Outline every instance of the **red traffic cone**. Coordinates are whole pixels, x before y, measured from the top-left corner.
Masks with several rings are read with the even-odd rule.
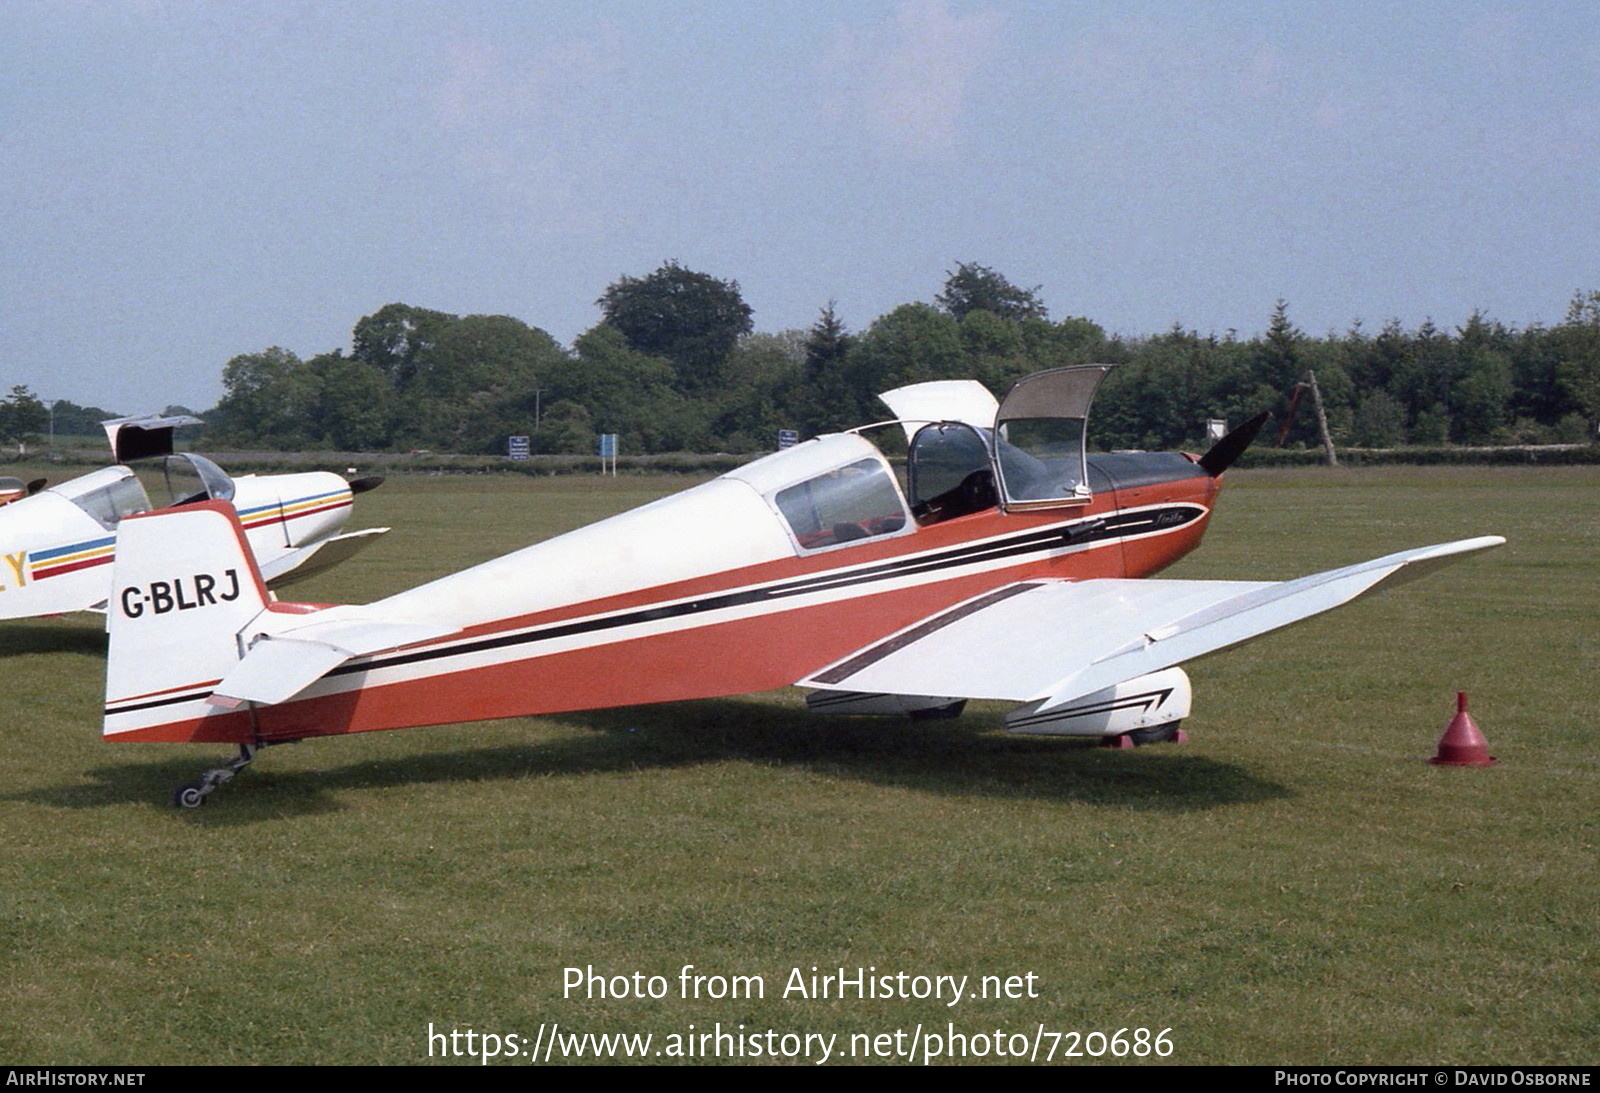
[[[1436,765],[1483,766],[1493,765],[1498,761],[1489,755],[1487,741],[1467,711],[1467,692],[1458,692],[1458,706],[1457,711],[1439,741],[1436,755],[1428,761]]]

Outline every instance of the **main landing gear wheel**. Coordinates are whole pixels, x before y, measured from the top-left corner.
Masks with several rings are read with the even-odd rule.
[[[1164,724],[1132,730],[1127,734],[1135,745],[1142,745],[1180,741],[1182,734],[1180,729],[1181,721],[1176,721]]]
[[[914,721],[929,721],[953,719],[959,717],[962,713],[966,704],[966,700],[962,699],[941,706],[920,708],[908,712],[909,718]]]
[[[1127,750],[1139,746],[1160,743],[1186,743],[1188,739],[1187,734],[1181,730],[1181,719],[1163,724],[1131,730],[1127,732],[1101,738],[1099,746],[1119,750]]]
[[[192,809],[204,806],[207,797],[219,787],[232,779],[236,774],[253,761],[261,745],[239,745],[239,755],[225,766],[206,770],[202,774],[199,782],[180,785],[174,792],[172,799],[174,807]]]

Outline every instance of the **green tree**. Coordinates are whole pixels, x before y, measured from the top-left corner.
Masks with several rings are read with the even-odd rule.
[[[739,339],[752,331],[752,311],[742,298],[737,281],[724,281],[669,261],[643,279],[625,275],[608,287],[598,301],[605,323],[621,333],[630,349],[643,355],[664,358],[672,363],[679,391],[697,395],[713,389],[720,383],[722,366]]]
[[[396,392],[403,392],[409,388],[431,349],[437,342],[441,328],[457,319],[454,315],[394,302],[357,321],[352,336],[352,357],[375,367],[385,374]]]
[[[1391,448],[1402,444],[1405,438],[1404,409],[1394,397],[1381,390],[1369,391],[1361,400],[1356,410],[1350,438],[1355,446],[1368,448]]]
[[[236,445],[257,445],[282,450],[294,450],[315,439],[312,422],[321,387],[321,378],[291,352],[275,346],[257,353],[236,356],[223,368],[224,395],[215,409],[206,414],[210,435],[218,441]]]
[[[506,315],[457,315],[401,304],[390,304],[355,324],[350,363],[327,370],[340,389],[326,394],[319,425],[329,434],[369,438],[385,434],[392,446],[473,452],[503,451],[506,436],[533,432],[537,405],[543,393],[565,370],[571,356],[547,333]],[[391,394],[385,399],[373,384],[375,376],[387,382]]]
[[[718,450],[734,452],[768,451],[774,449],[779,428],[798,428],[800,423],[793,410],[795,396],[800,386],[805,360],[805,331],[789,330],[775,334],[755,333],[741,339],[728,358],[724,368],[725,382],[709,403],[711,438]]]
[[[576,361],[556,387],[555,396],[585,408],[596,432],[618,433],[625,451],[638,452],[701,450],[706,438],[705,421],[693,414],[691,401],[673,387],[673,364],[669,360],[632,350],[620,330],[603,322],[576,339]]]
[[[1600,290],[1576,294],[1570,303],[1565,320],[1556,331],[1559,356],[1557,374],[1561,384],[1579,411],[1586,417],[1591,438],[1600,426]]]
[[[314,431],[335,449],[343,451],[373,451],[388,448],[392,440],[393,391],[386,375],[373,364],[334,352],[314,358],[307,365],[321,377],[321,394],[313,416]]]
[[[1304,377],[1304,365],[1302,359],[1302,347],[1305,337],[1288,318],[1286,301],[1281,298],[1276,302],[1265,338],[1258,351],[1259,378],[1277,391],[1285,393]]]
[[[1115,363],[1115,357],[1103,328],[1089,319],[1081,317],[1068,317],[1055,322],[1042,319],[1022,321],[1018,326],[1023,336],[1026,355],[1037,369],[1054,368],[1084,363]]]
[[[81,406],[68,400],[56,400],[49,408],[50,420],[46,426],[56,437],[79,436],[102,437],[100,422],[127,415],[93,406]]]
[[[1442,403],[1436,403],[1417,414],[1411,433],[1411,441],[1417,444],[1435,446],[1447,444],[1451,424],[1447,407]]]
[[[50,427],[51,418],[50,411],[26,385],[15,385],[0,403],[0,436],[7,441],[22,445],[29,436],[45,433]]]
[[[1027,290],[1015,286],[1003,275],[989,267],[974,263],[958,263],[956,271],[948,271],[943,291],[935,297],[936,303],[956,319],[961,320],[974,311],[986,311],[1002,320],[1048,319],[1047,309],[1039,298],[1042,285]]]
[[[1549,329],[1536,325],[1510,338],[1506,349],[1511,363],[1513,388],[1512,409],[1513,416],[1530,418],[1544,425],[1553,426],[1572,411],[1573,402],[1560,377],[1561,354],[1559,328]]]
[[[830,300],[806,334],[803,344],[802,385],[792,402],[798,414],[797,428],[810,436],[860,425],[867,394],[855,375],[854,349],[856,341],[837,314],[834,302]]]
[[[568,399],[561,399],[545,406],[541,415],[540,426],[534,440],[538,452],[564,454],[594,454],[596,450],[596,432],[587,408]]]
[[[1464,374],[1451,388],[1452,439],[1463,444],[1480,445],[1496,442],[1511,420],[1508,409],[1512,393],[1511,365],[1503,354],[1484,347],[1468,356]]]
[[[439,323],[432,344],[416,357],[414,386],[430,395],[448,399],[462,399],[475,392],[497,389],[518,390],[535,387],[542,372],[557,366],[566,353],[550,335],[515,318],[502,315],[471,315]]]
[[[1436,326],[1431,319],[1426,319],[1409,340],[1405,354],[1391,381],[1390,390],[1407,405],[1414,423],[1413,439],[1417,439],[1416,429],[1421,428],[1424,435],[1431,436],[1436,431],[1437,411],[1442,412],[1448,417],[1452,385],[1460,374],[1457,347],[1453,340]],[[1425,441],[1429,443],[1443,443],[1444,437],[1436,441]]]
[[[856,389],[870,397],[895,387],[924,381],[967,377],[970,373],[969,360],[962,340],[960,324],[953,316],[924,303],[909,303],[897,307],[875,321],[859,339],[854,349],[853,374],[857,376]]]

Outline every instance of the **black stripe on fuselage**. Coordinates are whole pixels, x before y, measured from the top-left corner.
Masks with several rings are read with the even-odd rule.
[[[974,564],[1060,550],[1182,527],[1201,517],[1206,510],[1199,505],[1179,504],[1152,510],[1113,514],[948,550],[927,556],[899,559],[844,572],[834,571],[758,588],[743,589],[696,599],[490,637],[464,643],[378,657],[337,667],[327,675],[342,675],[421,662],[706,613],[799,596],[826,589],[849,587]]]

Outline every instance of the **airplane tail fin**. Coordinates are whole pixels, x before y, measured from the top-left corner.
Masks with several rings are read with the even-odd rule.
[[[242,653],[238,637],[271,601],[232,505],[223,501],[210,501],[126,518],[119,523],[113,575],[113,593],[107,604],[108,654],[104,735],[124,739],[250,741],[249,713],[225,711],[207,702],[217,683],[239,664]]]
[[[104,735],[122,740],[253,742],[259,737],[255,708],[289,702],[346,661],[457,633],[460,627],[448,622],[395,620],[361,607],[273,603],[234,508],[226,501],[210,501],[123,519],[119,527],[113,574],[114,592],[107,606],[109,642]]]

